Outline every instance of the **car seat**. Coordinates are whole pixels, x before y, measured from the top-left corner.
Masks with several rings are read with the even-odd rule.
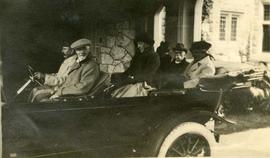
[[[94,86],[89,92],[89,93],[82,95],[70,95],[64,96],[54,99],[54,101],[80,101],[87,100],[91,98],[95,98],[95,97],[100,95],[104,93],[105,88],[109,87],[110,81],[110,74],[104,72],[100,72],[100,75],[96,82]]]
[[[100,72],[100,75],[96,83],[95,84],[95,85],[87,95],[88,96],[96,96],[103,92],[103,90],[109,86],[110,82],[110,74],[104,72]]]

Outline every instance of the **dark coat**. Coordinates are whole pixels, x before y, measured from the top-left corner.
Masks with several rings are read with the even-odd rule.
[[[159,88],[164,89],[172,89],[183,88],[182,86],[183,80],[184,82],[184,77],[183,75],[186,68],[189,64],[185,59],[181,62],[182,63],[176,64],[175,61],[172,61],[166,70],[161,73],[159,77],[160,81],[159,84]]]
[[[154,51],[153,47],[149,47],[142,53],[137,52],[136,54],[133,58],[130,66],[124,74],[126,77],[131,76],[132,76],[135,78],[130,81],[134,83],[138,82],[142,82],[146,81],[148,84],[152,84],[152,80],[160,65],[160,60],[158,54],[154,52]]]
[[[186,68],[189,64],[185,59],[180,63],[178,64],[174,62],[176,61],[172,61],[169,67],[169,73],[177,74],[181,74],[184,73],[184,72]]]
[[[162,74],[162,72],[166,72],[170,66],[171,62],[171,56],[169,54],[165,54],[162,56],[160,56],[160,66],[159,70]]]

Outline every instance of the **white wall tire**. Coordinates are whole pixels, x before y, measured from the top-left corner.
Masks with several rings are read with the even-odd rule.
[[[192,122],[185,122],[175,127],[165,138],[161,145],[157,155],[159,157],[209,157],[213,157],[214,154],[215,156],[214,150],[215,142],[214,135],[204,126],[198,123]],[[192,139],[187,137],[191,137],[191,136],[196,140],[193,146],[189,148],[185,154],[184,150],[185,151],[182,146],[182,142],[180,143],[181,147],[177,144],[176,143],[183,140],[188,139],[188,142]],[[201,153],[199,148],[195,150],[196,146],[200,146],[197,144],[202,141],[201,149]],[[176,148],[180,148],[179,150],[174,148],[175,143],[178,147]],[[188,144],[189,145],[191,143],[185,143],[186,145]],[[196,153],[199,152],[198,154]]]

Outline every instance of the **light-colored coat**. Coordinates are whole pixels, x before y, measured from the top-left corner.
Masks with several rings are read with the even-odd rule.
[[[45,74],[45,80],[44,85],[51,86],[49,87],[61,86],[65,81],[65,80],[73,65],[76,61],[77,56],[75,55],[72,56],[64,60],[59,69],[57,73],[55,74]]]
[[[213,62],[208,55],[207,57],[206,57],[195,63],[193,62],[189,64],[185,70],[184,74],[187,79],[189,80],[198,79],[200,78],[214,76],[215,74],[215,66]]]
[[[68,74],[64,83],[59,87],[54,95],[60,96],[67,95],[80,95],[88,93],[95,84],[98,78],[99,78],[100,72],[98,64],[94,61],[90,59],[88,59],[78,63],[79,62],[75,62]]]

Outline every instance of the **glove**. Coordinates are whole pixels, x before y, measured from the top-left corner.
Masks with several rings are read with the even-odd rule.
[[[34,78],[41,79],[45,79],[45,74],[40,72],[35,72],[34,74]]]

